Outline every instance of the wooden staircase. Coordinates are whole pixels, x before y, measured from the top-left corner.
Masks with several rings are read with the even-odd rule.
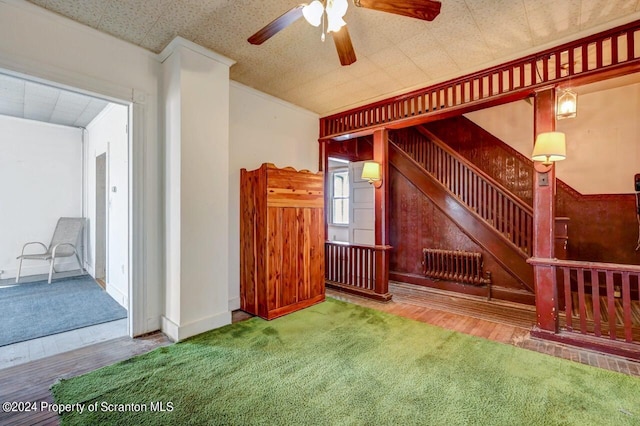
[[[415,130],[409,129],[393,133],[388,155],[390,162],[399,172],[413,183],[433,204],[458,225],[465,234],[488,252],[503,268],[533,294],[533,269],[526,261],[532,249],[532,208],[523,203],[501,185],[457,153],[424,128],[419,127]]]

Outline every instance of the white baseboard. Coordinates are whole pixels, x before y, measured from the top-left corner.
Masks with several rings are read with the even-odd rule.
[[[94,278],[95,278],[95,273],[93,265],[88,265],[90,264],[85,263],[84,267],[86,272]]]
[[[120,290],[113,285],[112,285],[108,283],[106,285],[106,292],[117,302],[126,309],[128,310],[128,296],[120,291]]]
[[[231,312],[227,311],[199,320],[183,325],[179,325],[164,316],[162,318],[162,330],[172,341],[177,342],[187,338],[231,323]]]
[[[231,311],[237,310],[240,309],[240,297],[237,297],[229,299],[228,305],[228,309]]]

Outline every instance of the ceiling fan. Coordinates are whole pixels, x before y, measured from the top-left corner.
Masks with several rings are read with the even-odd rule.
[[[257,45],[261,44],[302,17],[313,26],[318,26],[322,23],[323,29],[321,38],[324,42],[326,32],[331,32],[333,37],[340,61],[343,66],[349,65],[356,62],[356,56],[346,24],[343,18],[346,13],[348,5],[347,0],[315,0],[308,4],[300,4],[285,13],[251,36],[248,40],[251,44]],[[354,6],[430,21],[440,14],[441,2],[434,0],[353,0]]]

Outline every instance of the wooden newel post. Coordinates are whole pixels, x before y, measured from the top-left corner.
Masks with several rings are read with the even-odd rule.
[[[388,132],[385,128],[374,131],[373,138],[373,159],[381,164],[381,171],[382,183],[381,187],[375,189],[375,245],[380,246],[389,246],[389,240],[389,174],[388,147]],[[390,247],[376,249],[375,257],[376,261],[375,286],[375,292],[381,295],[384,295],[387,300],[391,297],[388,292],[389,266],[389,252]]]
[[[533,256],[537,258],[545,258],[550,259],[555,257],[554,250],[555,196],[556,185],[555,172],[555,166],[551,166],[551,170],[545,173],[535,172],[533,186]],[[552,266],[534,265],[534,276],[536,303],[537,325],[538,330],[545,332],[558,333],[558,295],[555,268]],[[536,93],[535,100],[534,132],[536,137],[539,133],[555,131],[555,88],[549,88]]]
[[[375,255],[376,268],[374,289],[375,293],[382,295],[387,295],[389,288],[388,284],[389,278],[389,253],[390,247],[384,247],[386,248],[376,250]]]

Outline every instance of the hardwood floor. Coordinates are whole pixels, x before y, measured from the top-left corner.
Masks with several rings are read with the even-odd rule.
[[[534,339],[529,336],[529,331],[535,320],[535,308],[496,301],[488,302],[484,299],[455,294],[398,283],[392,283],[393,300],[386,303],[378,302],[333,290],[327,290],[328,296],[464,333],[610,370],[640,377],[640,363],[621,358]],[[76,376],[171,343],[162,333],[156,333],[145,337],[134,339],[124,337],[0,370],[0,402],[19,401],[53,402],[49,388],[57,379]],[[0,425],[59,425],[56,414],[51,412],[5,413],[0,410]],[[252,316],[237,310],[232,317],[236,323]]]
[[[39,359],[66,352],[105,341],[128,336],[128,319],[123,319],[81,328],[56,334],[3,346],[0,347],[0,370],[4,368],[14,366]]]
[[[327,290],[327,295],[343,300],[464,333],[578,362],[634,376],[640,376],[640,363],[635,361],[547,341],[531,338],[529,331],[535,323],[535,307],[498,301],[487,302],[484,298],[464,295],[400,283],[390,283],[390,291],[393,295],[393,299],[386,303],[378,302],[357,296],[331,290]]]
[[[54,403],[49,388],[57,379],[73,377],[149,351],[171,343],[163,333],[155,333],[145,337],[134,339],[123,337],[89,346],[79,349],[0,370],[0,402],[36,402],[39,408],[41,402]],[[36,411],[17,413],[5,413],[0,407],[0,424],[4,426],[15,425],[59,425],[58,416],[52,411]]]

